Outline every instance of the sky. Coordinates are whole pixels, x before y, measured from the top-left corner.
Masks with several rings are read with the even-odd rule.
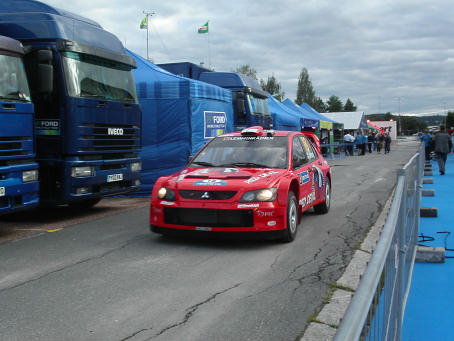
[[[265,79],[274,75],[283,88],[286,98],[295,99],[298,79],[301,70],[304,66],[308,71],[315,93],[325,101],[332,95],[337,95],[344,103],[349,97],[360,111],[370,114],[384,112],[406,115],[446,114],[449,110],[454,111],[454,5],[451,0],[347,0],[343,1],[327,0],[215,0],[184,0],[161,1],[139,0],[40,0],[45,3],[92,19],[117,36],[127,48],[147,58],[147,32],[139,28],[145,12],[154,12],[149,21],[148,54],[155,64],[186,61],[213,67],[217,71],[232,71],[246,63],[257,71],[258,78]],[[198,34],[196,30],[209,20],[209,34]]]

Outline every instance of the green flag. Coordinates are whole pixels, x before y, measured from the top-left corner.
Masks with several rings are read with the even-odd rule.
[[[199,34],[208,33],[208,20],[203,26],[198,29],[198,32]]]
[[[147,29],[148,27],[148,18],[146,15],[141,22],[140,25],[140,29]]]

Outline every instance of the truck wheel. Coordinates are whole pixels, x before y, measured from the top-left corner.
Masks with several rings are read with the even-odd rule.
[[[72,208],[79,209],[88,209],[94,206],[101,201],[102,198],[89,198],[91,199],[86,199],[81,201],[73,202],[68,205],[72,207]]]
[[[283,232],[284,234],[282,238],[283,242],[289,242],[293,241],[295,237],[297,232],[298,222],[298,207],[296,198],[294,193],[291,190],[288,195],[287,212],[287,219],[286,228]]]
[[[331,187],[329,178],[327,176],[326,180],[325,191],[325,198],[324,202],[314,206],[314,209],[315,213],[319,214],[323,214],[328,212],[330,208],[331,194]]]

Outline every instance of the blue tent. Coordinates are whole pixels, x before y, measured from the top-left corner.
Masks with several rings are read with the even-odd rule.
[[[160,68],[129,50],[127,52],[136,60],[137,68],[133,71],[139,100],[142,108],[142,151],[140,155],[142,160],[141,186],[140,191],[135,195],[149,195],[156,180],[161,176],[171,174],[178,171],[186,165],[189,156],[195,154],[207,141],[221,133],[233,131],[232,92],[217,86],[174,75]]]
[[[321,120],[334,123],[339,123],[325,116],[317,111],[308,104],[304,102],[300,107],[312,113],[316,116]]]
[[[289,99],[284,100],[282,103],[292,110],[300,114],[303,118],[303,127],[315,127],[317,130],[319,127],[320,119],[317,117],[312,113],[302,108]]]
[[[280,102],[270,95],[269,94],[267,101],[270,113],[272,117],[273,125],[273,129],[280,130],[301,131],[301,122],[302,118],[298,117],[298,114],[293,112]]]

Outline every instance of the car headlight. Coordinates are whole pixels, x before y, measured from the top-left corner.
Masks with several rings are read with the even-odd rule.
[[[93,176],[94,174],[94,167],[92,166],[75,166],[77,167],[72,167],[71,172],[71,176],[74,177],[86,177]]]
[[[135,163],[131,163],[131,171],[134,172],[141,171],[141,162],[133,162]]]
[[[173,201],[176,199],[175,193],[173,190],[163,187],[161,187],[158,192],[158,198],[162,200],[166,200]]]
[[[242,199],[241,197],[240,202],[270,202],[275,200],[277,195],[277,189],[275,188],[269,188],[267,189],[262,189],[251,191],[249,191],[243,194]]]
[[[35,181],[39,180],[38,179],[38,170],[28,170],[22,172],[22,179],[23,183]]]

